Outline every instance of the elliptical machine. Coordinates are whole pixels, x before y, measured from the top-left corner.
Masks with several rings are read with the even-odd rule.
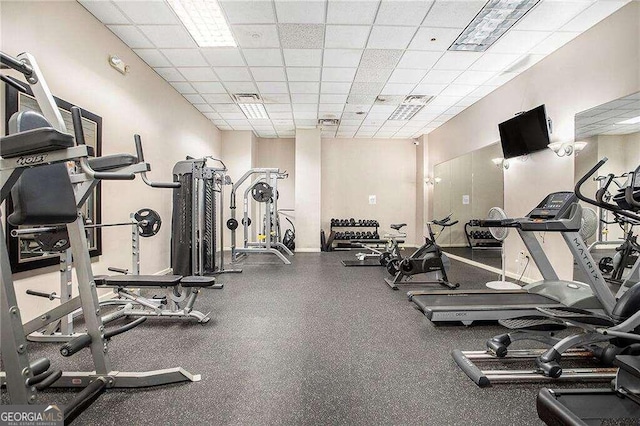
[[[441,227],[441,231],[448,227],[454,226],[458,221],[451,221],[451,213],[448,216],[441,220],[434,220],[427,223],[427,228],[429,236],[425,238],[425,243],[412,254],[403,258],[399,256],[395,258],[389,259],[386,265],[387,271],[394,277],[393,279],[385,278],[385,281],[392,289],[397,290],[399,285],[416,285],[439,284],[451,289],[459,288],[459,283],[450,283],[447,276],[447,272],[450,266],[450,261],[436,242],[436,237],[431,225],[436,225]],[[435,279],[424,281],[413,281],[412,277],[419,274],[435,274]]]

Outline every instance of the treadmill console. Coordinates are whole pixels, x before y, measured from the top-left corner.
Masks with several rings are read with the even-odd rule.
[[[543,200],[539,203],[537,207],[530,212],[527,216],[527,218],[536,221],[559,219],[563,218],[572,205],[578,201],[578,199],[574,192],[565,191],[550,194]]]

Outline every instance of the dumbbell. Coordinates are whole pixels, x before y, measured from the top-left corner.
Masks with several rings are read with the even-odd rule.
[[[335,226],[336,224],[336,220],[335,218],[331,218],[331,222],[330,220],[331,226]]]
[[[349,220],[349,224],[352,226],[353,226],[357,223],[356,222],[354,218],[350,218]]]
[[[364,238],[368,239],[372,239],[373,235],[371,231],[367,231],[366,233],[366,237]]]
[[[376,230],[373,234],[373,239],[377,239],[376,240],[380,239],[379,233]]]

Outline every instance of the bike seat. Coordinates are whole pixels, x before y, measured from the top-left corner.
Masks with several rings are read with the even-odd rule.
[[[390,228],[395,230],[398,231],[402,228],[408,224],[404,223],[401,223],[403,224],[392,224],[391,223]]]

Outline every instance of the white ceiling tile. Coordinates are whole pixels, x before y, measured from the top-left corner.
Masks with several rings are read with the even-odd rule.
[[[215,67],[214,70],[218,76],[222,81],[252,81],[252,78],[247,67]]]
[[[144,1],[136,0],[126,1],[118,0],[116,3],[119,8],[136,24],[152,24],[156,25],[165,24],[181,24],[177,17],[171,9],[165,2],[155,1],[156,0]]]
[[[179,67],[200,66],[207,66],[207,63],[200,53],[198,49],[162,49],[161,51],[164,56],[175,66]]]
[[[463,71],[443,70],[435,70],[435,69],[428,72],[425,76],[421,83],[422,84],[449,84],[455,80]]]
[[[279,24],[278,28],[281,46],[286,49],[318,49],[323,47],[324,39],[324,25],[320,24]]]
[[[216,120],[221,119],[220,115],[214,112],[211,112],[207,113],[203,113],[203,115],[211,120]]]
[[[480,85],[484,83],[497,74],[492,71],[473,71],[469,70],[462,73],[454,82],[454,84],[469,85]]]
[[[344,108],[344,104],[320,104],[318,109],[320,113],[321,112],[338,113],[342,112]]]
[[[428,113],[439,114],[447,110],[450,106],[451,105],[439,105],[431,103],[428,103],[421,111],[421,112]]]
[[[144,61],[151,67],[168,67],[172,65],[158,50],[152,49],[134,49],[134,52]]]
[[[391,75],[389,82],[392,83],[416,83],[420,82],[426,73],[424,70],[414,69],[396,69]]]
[[[444,89],[439,95],[436,99],[438,99],[444,96],[448,97],[449,96],[461,98],[469,94],[475,90],[479,86],[475,85],[451,84]],[[456,101],[450,105],[454,105],[459,99],[455,99]]]
[[[362,112],[368,112],[372,105],[375,100],[375,96],[369,95],[353,95],[353,94],[349,96],[346,106],[345,106],[344,113],[351,112],[355,113]]]
[[[376,104],[371,107],[370,114],[377,113],[386,113],[387,115],[395,110],[398,107],[395,105],[380,105]]]
[[[104,24],[129,24],[130,22],[126,17],[113,3],[105,1],[85,0],[79,0],[80,4],[84,7]]]
[[[374,21],[380,0],[350,1],[343,1],[329,0],[328,2],[327,23],[334,24],[370,24]]]
[[[287,67],[287,74],[288,80],[293,82],[298,81],[319,81],[321,68],[293,67]]]
[[[153,48],[154,46],[135,26],[131,25],[108,25],[107,27],[123,41],[127,45],[132,48]]]
[[[274,122],[276,125],[275,120],[289,119],[290,121],[292,118],[292,113],[293,112],[290,111],[286,112],[268,112],[268,113],[270,117]]]
[[[409,1],[387,0],[382,0],[377,14],[375,23],[378,25],[410,25],[415,26],[420,25],[431,6],[434,1]]]
[[[309,0],[305,1],[284,1],[276,0],[275,3],[277,18],[280,23],[317,23],[321,24],[325,22],[325,13],[326,5],[324,1]]]
[[[258,89],[263,93],[269,93],[284,94],[289,92],[287,84],[282,82],[257,82]]]
[[[398,64],[398,68],[413,69],[427,70],[431,69],[442,55],[442,52],[418,51],[406,51]]]
[[[275,22],[275,16],[272,4],[268,1],[233,1],[223,1],[219,2],[225,12],[227,20],[230,24],[266,24]]]
[[[203,55],[211,66],[245,66],[239,49],[235,48],[203,48],[201,51]]]
[[[345,103],[347,99],[347,95],[345,94],[328,94],[322,93],[320,96],[320,103],[328,103],[326,104],[335,103],[340,103],[344,104]]]
[[[360,59],[362,55],[362,50],[331,49],[324,49],[323,66],[328,67],[357,67],[360,62]]]
[[[206,103],[202,96],[197,94],[184,94],[183,96],[190,102],[194,104],[204,104]]]
[[[221,104],[217,104],[213,105],[214,108],[216,112],[221,113],[241,113],[241,112],[240,108],[236,105],[234,104],[230,104],[225,103]]]
[[[360,126],[362,122],[364,119],[364,115],[358,117],[360,118],[356,120],[348,120],[343,119],[341,120],[341,124],[351,126]]]
[[[386,119],[390,116],[391,112],[397,108],[397,105],[394,105],[392,111],[388,112],[372,112],[370,111],[367,116],[368,117],[372,119]]]
[[[446,84],[427,84],[421,83],[416,86],[412,92],[412,94],[419,94],[424,95],[435,96],[441,93],[447,86]]]
[[[316,119],[295,119],[295,123],[296,127],[311,128],[315,128],[317,121]]]
[[[307,94],[312,93],[319,93],[320,89],[320,82],[290,82],[289,85],[290,92],[293,93]]]
[[[196,48],[198,47],[184,27],[177,25],[142,25],[138,27],[151,42],[158,48]]]
[[[234,25],[232,28],[235,35],[236,42],[243,48],[265,48],[280,47],[280,44],[276,27],[276,25]]]
[[[229,93],[252,93],[257,91],[256,85],[252,82],[224,82],[224,85]]]
[[[492,46],[487,51],[491,53],[525,53],[550,35],[550,32],[536,31],[521,31],[511,30],[505,34]]]
[[[357,68],[339,68],[324,67],[322,70],[322,82],[349,82],[353,81],[356,73]]]
[[[162,77],[169,82],[175,82],[186,81],[182,74],[179,73],[177,69],[168,67],[170,68],[154,68],[155,71]]]
[[[381,26],[375,25],[372,30],[368,40],[367,47],[374,49],[405,49],[409,44],[415,33],[416,29],[412,27]],[[411,2],[417,4],[422,2]]]
[[[517,72],[504,72],[496,75],[492,78],[488,80],[484,83],[484,85],[491,86],[499,86],[504,84],[509,81],[515,77],[520,74]]]
[[[280,49],[243,49],[242,52],[249,66],[283,66],[282,55]]]
[[[289,112],[293,109],[292,108],[290,104],[269,104],[264,106],[269,113],[275,112],[273,113],[282,112]]]
[[[250,70],[253,77],[255,81],[286,81],[286,76],[283,68],[279,67],[251,67]]]
[[[191,84],[184,82],[174,82],[170,83],[179,93],[184,94],[190,94],[197,93],[197,92],[191,85]]]
[[[222,84],[218,82],[195,82],[190,84],[196,89],[198,93],[203,94],[222,93],[226,93],[226,91]]]
[[[468,96],[458,102],[456,105],[464,107],[466,107],[470,106],[476,102],[480,99],[480,97]]]
[[[496,86],[480,86],[472,92],[471,92],[469,96],[474,97],[479,97],[481,98],[487,95],[496,89]]]
[[[294,115],[301,112],[311,112],[316,113],[318,109],[318,108],[317,104],[294,104],[293,107],[293,111]]]
[[[206,102],[210,104],[223,103],[233,103],[232,99],[229,95],[225,94],[204,94],[202,96]]]
[[[519,54],[503,54],[485,53],[475,62],[471,65],[470,70],[485,71],[500,71],[506,68],[513,63],[522,56]]]
[[[261,95],[264,103],[267,104],[286,104],[290,103],[290,97],[288,91],[285,93],[269,93],[262,91]],[[285,87],[286,89],[286,84]]]
[[[243,113],[220,113],[220,116],[230,125],[249,125],[249,122],[246,117]]]
[[[535,54],[540,54],[547,55],[553,52],[572,40],[581,33],[575,32],[554,32],[531,50],[530,53]]]
[[[417,32],[409,47],[412,50],[417,50],[436,51],[443,52],[447,50],[460,34],[461,30],[457,29],[445,28],[421,27]]]
[[[186,67],[182,67],[178,69],[185,78],[190,81],[218,81],[218,79],[213,71],[210,67],[192,67],[188,68]]]
[[[455,106],[450,108],[446,111],[446,114],[452,115],[454,116],[458,114],[464,110],[465,109],[467,108],[459,106]]]
[[[517,24],[517,30],[547,31],[555,31],[576,16],[585,9],[590,6],[591,3],[587,1],[543,1],[539,3],[520,20]]]
[[[384,107],[391,107],[396,106],[404,102],[405,96],[401,95],[384,95],[382,96],[378,96],[377,100],[378,102],[377,106]]]
[[[581,13],[564,26],[562,28],[563,31],[574,31],[581,32],[585,31],[611,14],[629,2],[629,0],[607,0],[605,1],[597,1],[590,7]]]
[[[206,104],[194,104],[195,107],[201,112],[212,112],[214,111],[212,107],[210,105]]]
[[[318,67],[322,65],[322,49],[283,49],[285,61],[287,67],[295,66],[308,67]]]
[[[363,48],[366,46],[371,27],[367,26],[347,25],[326,25],[324,48]]]
[[[485,0],[437,0],[422,23],[423,26],[449,28],[464,29],[471,21],[485,4]]]
[[[438,61],[434,67],[434,69],[445,70],[465,70],[471,66],[478,58],[482,56],[482,52],[453,51],[446,51]]]
[[[381,91],[384,86],[384,83],[370,82],[353,82],[351,89],[351,94],[367,94],[378,95]]]
[[[364,68],[360,67],[362,68],[358,68],[354,81],[359,82],[374,82],[385,83],[389,78],[393,70],[394,69],[378,68]]]
[[[403,54],[403,50],[395,49],[365,49],[360,62],[360,67],[365,68],[394,68]]]
[[[413,89],[416,85],[412,83],[409,84],[405,83],[404,84],[398,83],[388,83],[382,90],[382,94],[403,95],[409,94]]]

